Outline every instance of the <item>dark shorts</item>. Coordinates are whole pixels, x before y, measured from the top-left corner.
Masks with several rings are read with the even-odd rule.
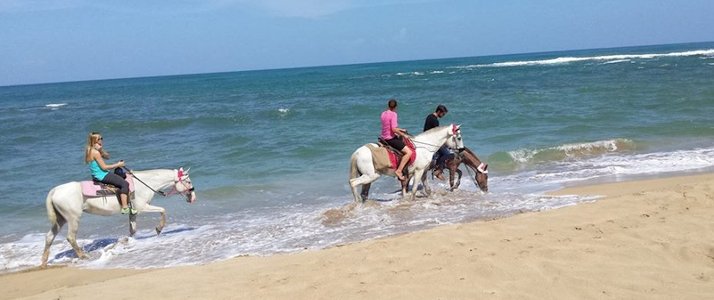
[[[405,148],[405,145],[403,141],[400,137],[396,137],[392,139],[386,141],[389,145],[400,151]]]

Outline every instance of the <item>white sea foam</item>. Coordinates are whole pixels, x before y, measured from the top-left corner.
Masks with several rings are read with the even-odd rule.
[[[121,228],[121,233],[96,235],[92,237],[83,237],[79,242],[91,257],[87,260],[77,260],[64,237],[58,236],[51,250],[50,264],[68,264],[85,268],[148,268],[203,264],[242,255],[261,255],[317,249],[437,226],[485,218],[501,217],[527,211],[537,211],[558,208],[596,199],[596,197],[562,196],[547,196],[543,192],[559,188],[568,183],[595,179],[617,180],[625,177],[670,172],[691,171],[714,166],[714,147],[685,150],[634,154],[615,151],[625,140],[616,139],[591,143],[564,145],[556,148],[560,151],[578,151],[589,148],[606,149],[612,152],[566,161],[555,161],[534,169],[508,175],[492,176],[489,183],[491,190],[487,195],[480,192],[466,171],[459,190],[448,192],[444,182],[432,182],[433,196],[413,202],[398,201],[394,182],[390,180],[379,180],[372,185],[371,201],[364,205],[351,205],[351,196],[346,188],[344,196],[336,197],[325,203],[311,205],[301,204],[240,210],[203,219],[190,219],[182,224],[170,223],[158,237],[150,227],[141,229],[133,239],[124,237],[125,228]],[[43,233],[34,233],[13,241],[0,244],[0,271],[13,271],[36,266],[43,247],[44,237]]]
[[[714,148],[698,148],[700,149],[682,150],[667,152],[659,152],[639,154],[628,154],[610,153],[603,155],[595,156],[584,159],[552,162],[531,171],[518,173],[497,179],[505,181],[505,185],[514,190],[545,190],[558,187],[565,183],[579,182],[596,179],[606,179],[615,180],[632,176],[643,176],[655,174],[663,174],[677,172],[689,172],[714,167]],[[490,187],[498,184],[489,182]]]
[[[493,67],[506,67],[529,66],[554,65],[559,64],[564,64],[576,62],[591,61],[609,61],[610,63],[626,61],[637,59],[651,59],[663,57],[676,57],[699,56],[714,56],[714,49],[707,49],[703,50],[699,50],[679,52],[646,54],[629,54],[611,55],[597,56],[575,57],[561,57],[541,60],[519,61],[500,62],[498,63],[461,66],[455,68],[470,68]]]
[[[424,74],[424,72],[419,72],[415,71],[413,72],[400,72],[395,75],[400,76],[406,76],[410,75],[415,76],[423,76]]]
[[[614,60],[605,62],[602,64],[612,64],[624,62],[629,62],[632,60],[630,59],[621,59],[619,60]]]
[[[52,110],[56,110],[62,107],[67,105],[67,103],[49,103],[51,104],[46,104],[45,107],[50,109]]]

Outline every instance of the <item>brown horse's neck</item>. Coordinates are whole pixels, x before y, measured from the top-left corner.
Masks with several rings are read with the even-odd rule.
[[[474,171],[476,170],[481,163],[480,159],[468,148],[465,147],[461,153],[461,155],[463,163],[470,167],[474,169]]]

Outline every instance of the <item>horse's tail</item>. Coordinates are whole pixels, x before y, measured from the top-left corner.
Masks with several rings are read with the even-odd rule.
[[[54,226],[57,224],[57,212],[52,201],[55,191],[54,187],[48,194],[48,195],[46,199],[46,205],[48,217],[49,220],[51,225]]]
[[[356,153],[358,152],[356,152],[351,156],[350,169],[350,179],[356,178],[360,176],[362,176],[361,175],[357,167],[357,162]]]

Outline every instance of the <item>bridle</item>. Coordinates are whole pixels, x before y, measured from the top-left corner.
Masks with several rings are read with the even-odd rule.
[[[189,194],[195,190],[191,183],[187,184],[186,181],[188,181],[188,172],[184,172],[183,168],[179,168],[177,172],[177,176],[178,180],[174,180],[174,184],[172,185],[172,189],[164,195],[167,196],[177,194],[182,195],[188,203],[191,200]],[[180,183],[184,188],[183,192],[178,191],[176,186]],[[186,175],[186,180],[183,179],[184,175]]]

